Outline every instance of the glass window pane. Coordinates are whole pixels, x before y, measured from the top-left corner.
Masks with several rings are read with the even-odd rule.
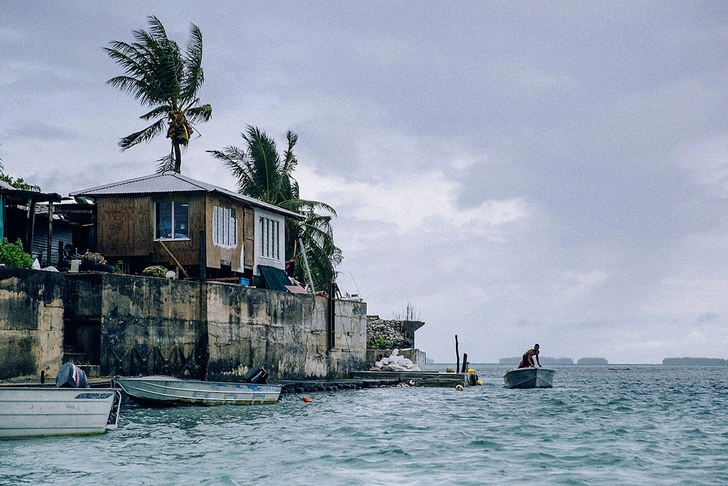
[[[172,202],[160,202],[156,204],[156,233],[155,238],[159,239],[162,238],[171,238],[172,234],[172,214],[171,216],[172,208]]]
[[[174,204],[174,238],[189,238],[188,213],[188,208],[189,206],[187,202],[175,201]]]

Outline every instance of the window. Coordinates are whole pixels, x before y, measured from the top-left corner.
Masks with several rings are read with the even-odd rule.
[[[280,260],[280,222],[278,221],[263,217],[259,217],[260,236],[260,254],[265,257]]]
[[[189,206],[186,201],[166,201],[164,202],[157,202],[155,206],[155,224],[156,228],[155,235],[156,239],[189,239],[188,210]]]
[[[212,226],[213,236],[213,243],[217,245],[233,247],[237,246],[237,230],[236,209],[213,206],[213,222]]]

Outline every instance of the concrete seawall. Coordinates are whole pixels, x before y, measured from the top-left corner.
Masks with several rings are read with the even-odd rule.
[[[42,372],[51,378],[65,359],[88,365],[102,376],[164,373],[182,377],[216,380],[237,380],[254,365],[263,365],[273,379],[341,378],[366,368],[366,303],[335,299],[331,307],[327,298],[245,287],[226,283],[169,280],[149,277],[96,273],[62,273],[4,268],[0,270],[0,348],[0,379],[38,376]]]

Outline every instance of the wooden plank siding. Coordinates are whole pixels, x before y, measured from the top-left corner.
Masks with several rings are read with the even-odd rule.
[[[97,249],[103,255],[122,257],[150,256],[153,252],[152,244],[154,237],[153,203],[150,197],[146,196],[131,198],[99,198],[97,202]]]

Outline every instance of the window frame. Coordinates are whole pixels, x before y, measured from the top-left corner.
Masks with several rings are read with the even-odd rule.
[[[237,247],[238,241],[238,227],[237,212],[236,208],[229,208],[224,206],[214,205],[212,219],[212,236],[213,244],[222,247],[229,248],[233,248]]]
[[[154,241],[173,241],[190,240],[189,231],[189,200],[176,200],[154,201]],[[184,233],[179,229],[180,222],[177,217],[182,217],[176,212],[181,212],[181,208],[185,208],[186,215],[184,222]],[[169,205],[169,214],[161,215],[161,204]],[[169,227],[169,236],[162,236],[159,229],[165,227]],[[167,225],[159,225],[162,221],[168,223]],[[185,236],[177,236],[177,234],[183,235]]]
[[[259,215],[258,220],[260,237],[259,254],[260,257],[276,260],[281,260],[280,253],[280,244],[281,240],[280,227],[280,223],[278,220],[269,218],[263,215]]]

